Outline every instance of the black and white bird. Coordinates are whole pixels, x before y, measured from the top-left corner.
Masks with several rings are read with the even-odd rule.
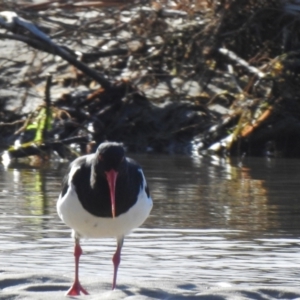
[[[115,237],[117,240],[117,248],[112,259],[114,266],[114,271],[112,289],[115,289],[116,285],[117,273],[120,262],[121,251],[125,235],[135,228],[141,225],[149,215],[153,205],[142,169],[137,162],[125,156],[125,152],[122,144],[111,142],[106,142],[99,145],[96,153],[83,156],[76,159],[71,163],[69,173],[64,177],[62,190],[57,203],[57,208],[58,214],[62,221],[72,229],[72,235],[75,240],[74,257],[75,255],[75,281],[67,293],[67,295],[73,295],[88,294],[86,290],[81,286],[79,279],[79,258],[82,253],[80,242],[80,237],[97,238]]]

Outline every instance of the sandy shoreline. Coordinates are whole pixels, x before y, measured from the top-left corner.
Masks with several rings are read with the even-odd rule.
[[[150,281],[120,282],[117,289],[114,291],[109,290],[111,285],[110,280],[99,277],[91,277],[83,276],[82,283],[91,295],[86,296],[84,295],[76,297],[66,297],[65,294],[71,283],[71,278],[47,273],[19,272],[8,270],[1,270],[0,277],[0,299],[32,299],[36,300],[49,299],[102,299],[115,300],[124,299],[137,300],[166,299],[170,300],[197,299],[213,300],[232,299],[240,300],[245,299],[300,299],[300,288],[290,287],[263,286],[245,287],[238,285],[222,285],[221,283],[214,285],[205,285],[205,283],[200,283],[197,285],[186,282],[176,282],[153,280]]]

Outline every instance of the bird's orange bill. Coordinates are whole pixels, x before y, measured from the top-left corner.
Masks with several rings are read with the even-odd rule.
[[[116,181],[118,174],[118,172],[117,172],[112,169],[111,171],[105,172],[109,187],[110,191],[111,206],[112,210],[112,217],[115,218],[115,193]]]

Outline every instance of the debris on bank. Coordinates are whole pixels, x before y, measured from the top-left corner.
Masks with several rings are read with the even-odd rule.
[[[0,81],[0,148],[13,159],[35,155],[48,159],[55,154],[62,158],[70,159],[77,155],[93,151],[94,146],[105,140],[122,141],[129,151],[175,153],[206,155],[232,155],[300,157],[300,142],[299,67],[300,63],[299,40],[300,5],[294,1],[267,0],[223,1],[208,0],[154,1],[136,1],[131,3],[120,1],[85,2],[81,1],[46,1],[39,3],[21,3],[16,6],[12,0],[0,5],[0,38],[3,45],[0,55],[2,77]]]

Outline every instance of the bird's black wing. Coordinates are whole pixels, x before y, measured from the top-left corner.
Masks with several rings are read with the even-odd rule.
[[[86,162],[86,156],[83,156],[76,159],[72,162],[68,168],[68,169],[62,181],[62,188],[61,197],[63,197],[66,193],[69,187],[69,178],[73,168],[78,168],[76,172],[72,174],[72,178],[75,174],[75,173],[79,171],[80,173],[81,166],[83,166]]]
[[[144,180],[144,175],[141,167],[135,160],[128,158],[127,157],[128,165],[128,169],[129,179],[131,182],[130,184],[131,188],[131,192],[133,195],[137,195],[140,193],[141,189],[144,189],[148,197],[150,197],[149,187],[148,186],[145,180],[145,183]]]
[[[147,195],[148,199],[150,196],[150,192],[149,187],[145,179],[145,185],[143,185],[143,175],[145,177],[141,166],[134,160],[130,158],[127,158],[128,163],[129,162],[130,167],[128,172],[133,173],[137,175],[129,176],[133,179],[131,180],[137,180],[139,183],[139,188],[144,188]]]

